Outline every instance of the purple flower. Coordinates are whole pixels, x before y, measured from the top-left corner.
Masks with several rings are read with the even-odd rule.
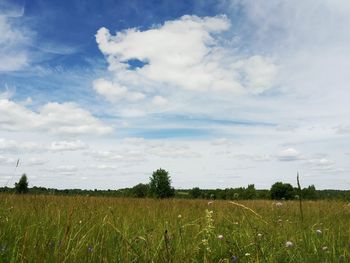
[[[231,261],[234,262],[238,261],[238,257],[234,255],[231,257]]]

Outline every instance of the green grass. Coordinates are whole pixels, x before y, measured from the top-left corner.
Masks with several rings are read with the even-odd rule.
[[[350,205],[344,202],[328,201],[303,202],[304,221],[301,221],[298,201],[284,202],[280,208],[271,201],[241,201],[242,206],[225,201],[215,201],[211,204],[204,200],[168,200],[79,197],[0,195],[0,262],[233,262],[232,256],[238,257],[238,262],[350,262]],[[286,241],[291,241],[294,247],[286,248]],[[317,234],[316,230],[321,230],[322,234]]]

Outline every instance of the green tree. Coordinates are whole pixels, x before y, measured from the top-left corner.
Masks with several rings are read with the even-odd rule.
[[[271,199],[284,199],[288,200],[293,198],[294,196],[294,190],[291,184],[287,183],[277,182],[276,183],[272,185],[270,192],[271,196]]]
[[[307,199],[313,200],[317,199],[318,195],[316,189],[314,185],[310,185],[312,186],[308,186],[308,188],[306,188],[302,189],[302,198]]]
[[[160,168],[160,169],[157,170],[153,172],[152,176],[150,178],[150,191],[153,196],[159,198],[167,198],[171,197],[175,195],[175,190],[171,186],[171,179],[166,170]]]
[[[195,187],[190,190],[190,194],[191,198],[195,198],[194,199],[201,197],[201,191],[199,187]]]
[[[132,195],[139,198],[143,198],[147,196],[149,191],[149,186],[148,184],[144,184],[140,183],[136,185],[131,189],[132,191]]]
[[[257,196],[255,186],[254,184],[249,184],[247,188],[246,190],[245,188],[245,199],[252,199],[256,198],[256,194]]]
[[[15,183],[15,187],[16,193],[23,194],[28,192],[28,182],[26,174],[23,174],[18,183]]]

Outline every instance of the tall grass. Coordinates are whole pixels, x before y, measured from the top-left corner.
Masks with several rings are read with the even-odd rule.
[[[283,202],[282,206],[277,206],[271,201],[246,201],[235,204],[225,201],[216,201],[210,204],[204,200],[166,200],[86,197],[29,196],[0,195],[0,262],[350,262],[350,206],[343,202],[329,201],[303,202],[303,222],[300,221],[300,210],[298,202],[293,201]]]

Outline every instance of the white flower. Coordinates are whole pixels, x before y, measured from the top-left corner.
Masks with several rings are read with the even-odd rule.
[[[327,251],[328,249],[328,247],[327,246],[323,246],[322,249],[323,251]]]
[[[263,236],[261,235],[263,234],[259,233],[257,235],[259,238]]]
[[[223,238],[224,240],[224,236],[220,234],[219,236],[218,234],[218,239],[222,240]]]
[[[182,217],[181,213],[180,215],[179,213],[178,218],[181,219]]]
[[[280,207],[283,206],[283,203],[279,202],[276,202],[275,205],[276,207]]]
[[[248,253],[245,253],[245,256],[250,256],[252,254]]]
[[[323,232],[319,229],[317,229],[316,232],[317,235],[321,235],[322,233]]]
[[[285,244],[286,247],[288,248],[292,248],[294,245],[291,241],[287,241]]]

